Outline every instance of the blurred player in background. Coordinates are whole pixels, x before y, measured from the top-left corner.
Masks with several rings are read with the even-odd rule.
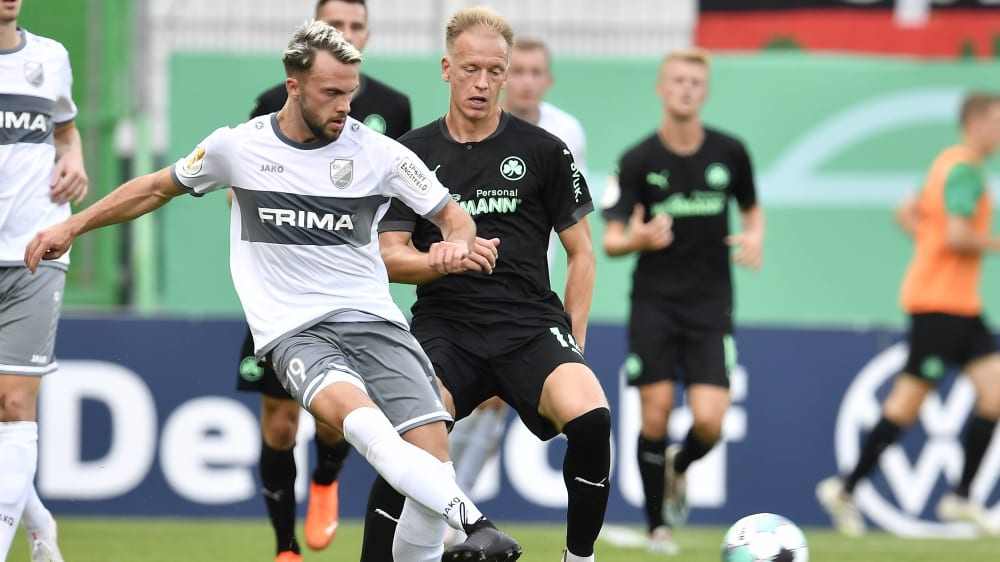
[[[663,103],[663,120],[659,129],[627,152],[620,160],[617,185],[612,183],[604,201],[605,232],[604,247],[608,256],[639,255],[634,272],[629,325],[629,352],[624,369],[628,384],[639,388],[642,421],[637,450],[651,550],[671,554],[679,551],[670,530],[687,518],[686,471],[693,462],[705,456],[721,437],[723,420],[730,403],[729,374],[736,360],[732,320],[733,295],[729,248],[736,247],[732,258],[739,264],[756,270],[760,265],[765,226],[764,214],[757,202],[752,166],[747,151],[739,140],[702,124],[699,112],[708,95],[710,59],[708,53],[697,48],[670,53],[661,64],[656,90]],[[683,443],[667,446],[669,416],[674,403],[675,383],[684,380],[693,423]],[[729,235],[729,199],[738,203],[743,232]]]
[[[583,128],[574,116],[543,100],[553,83],[550,52],[544,43],[536,39],[518,38],[513,46],[502,106],[504,110],[553,134],[565,143],[571,152],[577,169],[586,177],[586,140]],[[485,465],[499,450],[507,412],[505,404],[499,397],[492,397],[456,425],[449,438],[459,484],[466,490],[471,490]],[[550,240],[549,263],[559,238],[553,233]],[[463,539],[458,532],[448,540],[458,542]]]
[[[958,485],[941,499],[935,512],[942,521],[969,521],[989,535],[1000,534],[1000,527],[990,521],[980,505],[970,498],[970,489],[1000,417],[1000,354],[995,341],[983,320],[980,292],[981,265],[983,254],[1000,252],[1000,237],[990,235],[993,202],[982,163],[1000,146],[1000,96],[978,93],[967,96],[960,111],[961,143],[943,150],[933,162],[921,191],[902,202],[896,214],[902,229],[915,239],[915,252],[902,284],[901,304],[910,316],[909,357],[882,406],[882,415],[865,440],[853,470],[844,477],[835,476],[822,480],[816,488],[817,498],[842,533],[853,536],[863,534],[866,523],[851,497],[858,483],[875,468],[883,451],[915,421],[926,396],[933,391],[950,366],[958,366],[976,388],[977,402],[964,430],[964,466]]]
[[[278,562],[292,562],[301,560],[300,549],[295,536],[296,500],[294,487],[296,468],[293,454],[301,407],[283,388],[268,363],[259,363],[253,356],[253,341],[248,328],[243,346],[237,383],[238,390],[258,392],[262,394],[261,425],[263,438],[259,466],[264,498],[276,537]],[[324,424],[316,424],[315,444],[317,463],[310,480],[309,501],[305,524],[305,543],[312,550],[321,550],[327,546],[335,535],[339,523],[338,476],[351,447],[340,434]],[[362,73],[359,87],[351,101],[350,115],[376,131],[395,138],[410,130],[412,124],[410,103],[407,96]],[[362,51],[370,38],[365,0],[320,0],[316,7],[316,18],[337,28],[353,46]],[[278,112],[287,100],[287,88],[284,82],[264,92],[259,96],[251,113],[251,118]]]
[[[38,230],[60,222],[71,214],[70,202],[79,203],[86,196],[88,185],[79,133],[73,122],[78,112],[71,95],[72,75],[68,53],[61,43],[18,28],[21,0],[0,1],[0,116],[7,116],[0,121],[0,560],[5,560],[19,520],[23,523],[31,544],[32,562],[62,562],[57,544],[55,519],[42,504],[33,483],[37,466],[37,397],[43,376],[58,369],[53,354],[69,254],[47,263],[33,277],[23,264],[23,247]]]
[[[296,30],[283,54],[289,97],[279,112],[250,120],[234,128],[220,127],[175,165],[129,181],[81,213],[38,233],[24,251],[25,264],[34,272],[41,260],[59,259],[77,235],[102,226],[128,221],[152,211],[183,193],[202,194],[233,186],[231,264],[233,282],[254,336],[255,356],[271,362],[285,389],[320,422],[338,429],[384,478],[408,497],[392,545],[393,559],[409,561],[516,560],[521,546],[493,526],[456,484],[448,454],[445,422],[452,419],[442,404],[430,362],[407,328],[404,316],[392,301],[376,235],[378,222],[394,199],[436,223],[446,235],[424,259],[438,272],[460,271],[475,242],[475,224],[413,153],[394,140],[370,130],[348,116],[352,94],[359,88],[361,55],[335,28],[315,19]],[[445,551],[441,539],[448,524],[467,532],[468,540]],[[280,174],[260,162],[282,164]]]
[[[382,254],[392,281],[417,284],[417,300],[413,308],[413,332],[431,359],[442,386],[443,399],[458,420],[466,416],[482,402],[496,394],[513,407],[533,433],[544,441],[562,433],[568,440],[562,471],[568,494],[566,550],[563,561],[594,561],[594,544],[602,526],[609,495],[610,413],[604,391],[582,356],[594,282],[595,257],[586,215],[594,208],[586,184],[565,144],[557,137],[502,110],[499,102],[515,37],[505,18],[486,7],[457,11],[446,27],[446,55],[442,58],[441,72],[451,91],[447,115],[403,136],[401,140],[454,189],[454,197],[474,215],[479,235],[466,272],[446,275],[427,267],[427,254],[442,237],[438,229],[395,201],[379,226]],[[365,562],[384,561],[385,555],[374,555],[389,537],[375,508],[393,515],[398,508],[383,494],[396,495],[382,479],[377,480],[366,517]],[[567,255],[565,306],[551,289],[546,254],[550,231],[556,230]],[[496,263],[484,273],[483,261]]]

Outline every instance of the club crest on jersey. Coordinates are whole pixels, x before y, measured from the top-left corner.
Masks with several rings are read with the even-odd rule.
[[[44,83],[44,77],[43,66],[40,62],[34,61],[29,61],[24,64],[24,74],[25,78],[32,86],[39,87]]]
[[[353,159],[339,159],[339,158],[330,163],[330,179],[334,186],[339,189],[345,189],[352,183],[353,177]]]
[[[501,175],[506,179],[510,181],[517,181],[524,177],[526,170],[525,162],[521,158],[514,156],[509,156],[503,160],[500,166]]]

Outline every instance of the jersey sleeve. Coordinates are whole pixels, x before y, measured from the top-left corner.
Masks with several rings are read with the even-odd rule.
[[[387,172],[388,195],[403,203],[417,214],[423,217],[430,217],[436,215],[446,204],[450,196],[448,191],[437,178],[415,154],[404,146],[394,141],[387,139],[395,148],[391,167]]]
[[[77,112],[77,107],[72,98],[72,86],[73,80],[71,66],[68,53],[63,49],[60,54],[60,63],[58,67],[58,79],[59,88],[52,115],[53,123],[57,126],[71,122],[76,118]]]
[[[742,143],[737,143],[734,151],[733,160],[734,169],[732,189],[732,194],[739,206],[741,210],[745,211],[750,209],[757,204],[757,198],[752,166],[750,157],[745,147]]]
[[[231,187],[230,166],[228,151],[233,130],[228,127],[222,127],[217,129],[194,148],[190,154],[178,160],[171,169],[171,175],[176,185],[196,196],[200,196],[215,190]]]
[[[953,166],[947,176],[944,189],[945,206],[948,213],[970,218],[976,210],[979,199],[982,195],[985,188],[981,173],[974,165],[967,163],[960,163]]]
[[[419,217],[417,214],[399,199],[393,198],[387,211],[379,223],[378,230],[379,233],[388,232],[413,232],[416,228]]]
[[[617,181],[609,181],[605,193],[602,197],[602,215],[605,220],[628,223],[635,205],[640,202],[639,197],[642,187],[641,168],[627,153],[619,162],[617,174]]]
[[[547,177],[543,179],[544,187],[542,197],[554,229],[557,233],[576,224],[594,209],[588,185],[583,175],[578,169],[571,152],[565,144],[560,141],[545,155],[545,161],[551,164],[546,169]]]

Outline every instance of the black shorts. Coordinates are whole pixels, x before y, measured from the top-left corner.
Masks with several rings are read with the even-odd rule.
[[[963,367],[974,360],[997,352],[997,344],[980,316],[968,317],[937,313],[912,314],[909,336],[909,353],[904,372],[921,378],[936,384],[946,373],[948,366]]]
[[[454,399],[456,421],[467,416],[483,401],[496,394],[518,412],[520,418],[531,431],[542,440],[550,439],[559,433],[553,424],[537,412],[544,383],[548,376],[559,366],[566,363],[587,364],[575,343],[567,325],[554,325],[549,328],[526,328],[515,331],[493,330],[487,333],[481,330],[464,330],[448,323],[437,321],[414,322],[413,332],[431,360],[437,375]]]
[[[238,367],[237,390],[262,393],[267,396],[279,399],[294,400],[292,396],[284,389],[272,367],[270,362],[256,360],[254,352],[254,344],[251,331],[248,327],[242,348]]]
[[[728,388],[730,372],[736,363],[736,350],[732,332],[731,299],[707,299],[681,304],[659,300],[633,300],[629,323],[629,353],[623,368],[629,386],[640,386],[666,380],[676,381],[682,377],[687,384],[708,384]]]

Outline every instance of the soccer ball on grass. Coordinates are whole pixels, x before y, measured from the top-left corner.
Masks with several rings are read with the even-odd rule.
[[[793,522],[779,515],[768,513],[759,513],[744,517],[735,523],[726,533],[722,546],[722,562],[808,562],[808,548],[804,534]]]

